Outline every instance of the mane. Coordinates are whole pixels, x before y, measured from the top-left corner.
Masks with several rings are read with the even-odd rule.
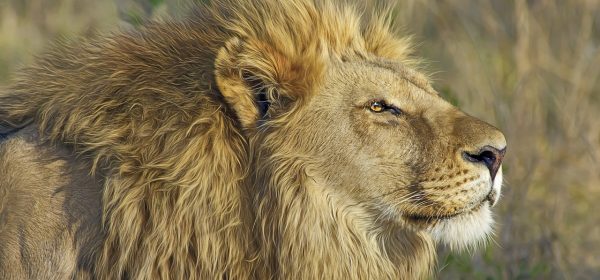
[[[239,68],[251,68],[264,83],[262,87],[280,89],[270,94],[302,95],[321,80],[329,59],[360,60],[375,56],[411,64],[409,40],[394,35],[387,12],[362,16],[352,5],[313,0],[262,1],[214,0],[211,4],[197,7],[189,18],[179,22],[149,23],[140,29],[73,43],[59,43],[18,76],[14,86],[0,94],[0,125],[12,127],[34,121],[44,138],[69,146],[82,158],[93,163],[90,173],[107,178],[103,187],[103,225],[106,238],[96,255],[98,263],[89,265],[101,279],[126,278],[200,279],[221,277],[231,279],[262,278],[268,276],[322,278],[318,271],[327,271],[328,276],[387,277],[402,275],[422,278],[430,272],[433,261],[432,243],[427,238],[411,232],[390,233],[383,229],[373,236],[353,229],[349,218],[355,214],[368,220],[367,213],[338,212],[314,198],[300,160],[283,152],[276,156],[267,151],[283,148],[282,140],[266,137],[248,138],[238,117],[223,99],[215,83],[215,57],[232,37],[253,44],[239,61]],[[302,219],[312,219],[330,230],[308,228]],[[284,126],[290,116],[283,115],[273,119],[271,125]],[[335,220],[316,210],[326,210],[342,216]],[[404,266],[394,267],[399,260]],[[382,240],[391,240],[387,246]]]
[[[211,9],[195,9],[194,22],[202,25],[212,21],[223,30],[225,35],[220,41],[226,41],[234,37],[251,44],[250,50],[239,62],[239,66],[251,68],[257,71],[256,75],[269,86],[276,86],[297,94],[310,92],[310,88],[318,84],[328,60],[335,59],[343,61],[354,60],[362,60],[373,56],[402,62],[406,64],[416,65],[417,61],[411,58],[412,48],[409,37],[397,37],[391,23],[391,6],[362,16],[357,11],[365,8],[342,1],[303,0],[281,1],[256,1],[246,0],[240,1],[216,0]],[[272,56],[259,55],[266,52]]]

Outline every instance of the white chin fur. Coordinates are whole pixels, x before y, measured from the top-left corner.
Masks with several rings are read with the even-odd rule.
[[[471,248],[475,248],[485,244],[492,231],[493,221],[492,215],[490,209],[489,203],[485,202],[478,210],[470,213],[439,221],[436,225],[428,229],[429,232],[436,241],[443,243],[450,247],[451,250],[461,250]]]

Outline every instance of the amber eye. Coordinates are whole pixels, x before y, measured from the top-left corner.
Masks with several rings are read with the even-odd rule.
[[[370,105],[370,110],[377,113],[382,112],[386,109],[386,107],[384,103],[380,101],[373,101]]]

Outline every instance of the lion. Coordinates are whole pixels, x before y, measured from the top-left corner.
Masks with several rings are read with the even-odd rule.
[[[0,92],[0,124],[5,134],[0,146],[0,279],[122,279],[425,279],[434,273],[436,243],[459,249],[482,243],[492,231],[491,207],[498,202],[502,181],[501,163],[507,146],[503,134],[493,126],[458,110],[438,95],[425,75],[420,72],[409,38],[396,35],[388,10],[369,13],[351,5],[318,0],[260,1],[215,0],[196,8],[190,16],[180,21],[149,22],[140,28],[72,43],[60,43],[18,74],[13,85]]]

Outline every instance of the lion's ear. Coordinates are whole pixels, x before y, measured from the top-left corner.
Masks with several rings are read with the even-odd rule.
[[[316,78],[322,73],[316,59],[308,59],[306,54],[300,55],[292,48],[278,49],[272,44],[250,39],[243,41],[235,37],[226,42],[224,46],[218,51],[215,62],[215,78],[217,86],[227,102],[236,112],[244,128],[254,127],[260,118],[267,117],[276,111],[287,108],[295,101],[305,95],[310,93],[312,88],[316,83]]]
[[[245,75],[244,70],[240,62],[243,48],[241,41],[236,36],[227,42],[217,53],[215,64],[215,79],[220,92],[228,103],[235,111],[244,128],[254,126],[259,117],[259,108],[256,101],[258,100],[252,85],[247,80],[249,75]]]

